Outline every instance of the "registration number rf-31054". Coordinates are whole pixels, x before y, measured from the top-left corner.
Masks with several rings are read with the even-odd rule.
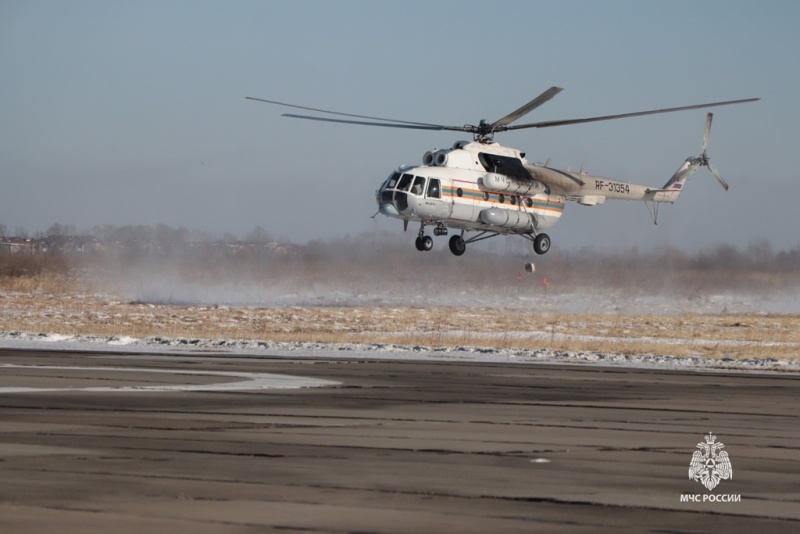
[[[595,180],[596,190],[601,190],[616,193],[630,194],[630,185],[625,183],[621,183],[601,180]]]

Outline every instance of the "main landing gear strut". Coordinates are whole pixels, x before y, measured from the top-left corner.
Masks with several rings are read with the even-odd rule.
[[[533,247],[535,252],[540,255],[545,254],[549,250],[551,243],[550,239],[548,235],[544,233],[540,233],[534,238],[533,243]]]
[[[523,237],[531,241],[532,241],[534,250],[537,254],[542,255],[548,252],[550,248],[551,244],[550,238],[547,234],[543,233],[539,233],[534,235],[528,234],[519,234]]]
[[[483,231],[474,237],[468,239],[464,239],[464,229],[459,235],[453,235],[448,242],[450,251],[456,256],[460,256],[465,253],[467,244],[491,238],[501,234],[494,232]],[[533,242],[533,250],[539,255],[543,255],[550,249],[551,241],[548,235],[544,233],[540,233],[535,235],[529,234],[517,234]],[[433,247],[433,239],[424,233],[425,225],[426,224],[422,223],[415,242],[416,250],[423,251],[430,251]],[[434,229],[433,233],[438,236],[447,235],[449,229],[440,223]]]
[[[459,256],[463,255],[466,250],[466,241],[464,240],[462,235],[455,235],[450,238],[449,242],[449,246],[450,250],[454,255]]]

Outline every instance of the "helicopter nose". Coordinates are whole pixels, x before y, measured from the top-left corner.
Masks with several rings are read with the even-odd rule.
[[[397,217],[401,217],[401,215],[409,206],[407,195],[405,192],[384,189],[377,192],[376,200],[378,201],[380,214],[381,213],[388,216]]]
[[[399,212],[394,201],[394,191],[384,189],[377,192],[376,199],[378,202],[379,208],[379,212],[388,216],[398,216]]]
[[[379,211],[383,214],[389,216],[399,216],[400,214],[396,207],[392,203],[384,202],[386,203],[381,203],[379,207]]]

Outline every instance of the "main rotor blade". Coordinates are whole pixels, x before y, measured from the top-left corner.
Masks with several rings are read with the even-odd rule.
[[[708,168],[719,182],[722,187],[727,191],[729,190],[729,186],[727,182],[723,179],[714,166],[709,162],[708,163]]]
[[[286,117],[327,122],[385,127],[398,128],[428,130],[436,130],[467,131],[462,127],[455,127],[440,125],[431,125],[420,123],[411,123],[404,121],[397,121],[401,124],[395,124],[376,122],[360,121],[320,117],[292,114],[282,114]]]
[[[297,105],[282,102],[252,97],[244,97],[247,99],[274,104],[297,109],[350,117],[374,120],[386,122],[393,122],[401,124],[406,124],[424,126],[440,126],[431,124],[417,122],[383,118],[347,113],[333,111]],[[290,115],[285,115],[297,118],[310,118],[310,117]],[[425,129],[432,129],[430,128],[422,128]]]
[[[711,125],[713,117],[713,113],[709,112],[707,115],[703,140],[702,149],[703,153],[705,153],[709,142]]]
[[[531,111],[545,103],[551,99],[557,94],[563,90],[563,88],[553,86],[523,106],[511,113],[505,116],[491,124],[491,129],[500,126],[505,126],[517,120]]]
[[[547,121],[505,127],[505,130],[513,130],[527,128],[540,128],[575,124],[618,119],[647,115],[680,111],[744,103],[757,101],[761,98],[750,98],[746,99],[718,102],[670,108],[666,108],[646,111],[578,119]]]

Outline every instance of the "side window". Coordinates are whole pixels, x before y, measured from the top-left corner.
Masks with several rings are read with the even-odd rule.
[[[427,197],[432,198],[441,198],[440,193],[440,179],[431,179],[428,186],[427,193]]]
[[[411,189],[411,192],[416,195],[421,195],[425,189],[425,177],[416,177],[413,185]]]

